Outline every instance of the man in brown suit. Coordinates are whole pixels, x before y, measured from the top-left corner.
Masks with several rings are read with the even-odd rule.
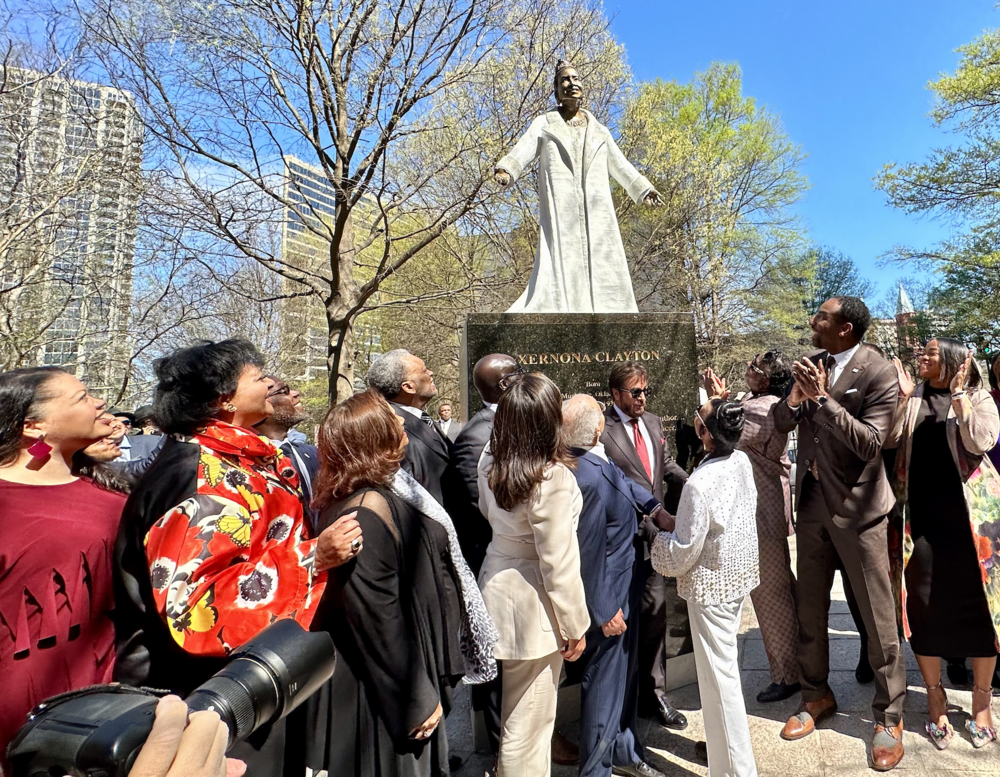
[[[660,418],[646,411],[646,400],[649,394],[648,373],[640,362],[628,361],[616,365],[609,375],[609,387],[614,402],[605,411],[605,429],[600,438],[610,459],[634,482],[654,494],[668,512],[675,514],[687,473],[675,463],[668,448]],[[655,711],[664,727],[677,730],[685,729],[688,721],[672,704],[665,694],[666,631],[668,610],[682,602],[677,596],[674,584],[652,570],[648,548],[645,544],[641,548],[644,560],[637,567],[637,584],[644,586],[639,619],[639,706],[646,712]]]
[[[780,732],[785,740],[797,740],[813,732],[817,723],[836,712],[837,704],[829,685],[828,620],[831,589],[838,553],[856,597],[858,608],[868,632],[869,660],[875,675],[876,689],[872,710],[876,724],[869,765],[880,772],[894,768],[903,757],[902,710],[906,687],[905,660],[899,644],[887,548],[887,516],[896,502],[879,455],[896,407],[898,384],[892,365],[860,345],[872,317],[862,300],[841,295],[825,302],[811,320],[813,345],[821,350],[793,365],[794,383],[788,397],[774,407],[776,427],[786,433],[798,427],[797,506],[797,562],[802,704]]]

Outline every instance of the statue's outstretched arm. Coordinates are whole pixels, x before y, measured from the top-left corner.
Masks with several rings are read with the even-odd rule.
[[[534,120],[525,133],[519,140],[513,149],[496,164],[496,173],[502,171],[509,174],[509,181],[504,185],[508,185],[517,180],[525,169],[535,162],[539,155],[542,129],[547,122],[546,116],[540,116]]]
[[[626,191],[632,200],[637,203],[653,195],[654,202],[659,203],[660,199],[651,182],[636,169],[626,158],[612,138],[608,142],[608,159],[609,173]]]

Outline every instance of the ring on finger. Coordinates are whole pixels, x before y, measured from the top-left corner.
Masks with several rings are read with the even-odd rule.
[[[355,538],[351,543],[351,550],[352,554],[357,554],[360,550],[362,544],[360,538]]]

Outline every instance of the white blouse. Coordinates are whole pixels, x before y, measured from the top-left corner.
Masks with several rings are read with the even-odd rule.
[[[660,532],[654,542],[651,553],[653,567],[661,574],[677,578],[678,595],[686,600],[707,605],[738,601],[759,585],[759,562],[756,526],[756,506],[757,494],[750,460],[744,452],[735,451],[728,456],[708,459],[696,468],[683,487],[674,532]]]

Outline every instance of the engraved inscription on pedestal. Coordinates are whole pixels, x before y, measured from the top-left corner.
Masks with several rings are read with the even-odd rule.
[[[500,352],[512,355],[523,369],[542,372],[555,381],[565,395],[587,392],[603,403],[611,402],[607,383],[608,375],[615,363],[631,360],[642,362],[648,370],[655,393],[648,403],[649,411],[662,417],[669,438],[678,417],[689,423],[697,404],[697,361],[693,316],[683,313],[650,313],[646,314],[473,314],[467,318],[465,334],[466,354],[464,375],[469,401],[462,403],[471,416],[479,407],[478,395],[472,385],[469,367],[486,354]]]

